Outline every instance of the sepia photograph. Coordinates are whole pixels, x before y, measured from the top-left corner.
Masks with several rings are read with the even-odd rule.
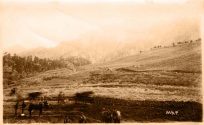
[[[53,124],[86,123],[181,123],[186,122],[203,123],[202,52],[203,31],[202,26],[204,4],[203,0],[42,0],[1,0],[0,5],[0,48],[2,55],[2,84],[1,91],[3,95],[1,100],[2,112],[2,120],[3,124],[18,124],[41,123]]]

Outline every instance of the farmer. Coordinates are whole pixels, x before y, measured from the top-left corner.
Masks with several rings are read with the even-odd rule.
[[[81,114],[80,118],[79,123],[86,123],[87,121],[87,119],[85,115],[83,114]]]
[[[23,99],[22,106],[22,115],[24,112],[24,110],[26,106],[25,101]]]
[[[121,114],[119,110],[114,109],[112,112],[113,118],[113,122],[116,123],[120,123],[121,118]]]
[[[70,116],[65,116],[64,121],[64,123],[71,123],[71,121],[69,117]]]
[[[65,103],[64,99],[64,95],[65,96],[63,92],[60,92],[58,95],[58,103]]]
[[[11,96],[16,94],[16,88],[12,88],[10,93],[10,97]]]
[[[19,104],[19,100],[18,99],[14,107],[15,111],[15,116],[17,116],[17,113]]]

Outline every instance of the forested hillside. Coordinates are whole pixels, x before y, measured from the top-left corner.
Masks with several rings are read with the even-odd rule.
[[[36,56],[27,56],[23,57],[16,55],[17,54],[12,55],[9,53],[4,53],[3,60],[3,70],[4,84],[12,84],[13,82],[23,78],[31,76],[37,73],[60,68],[67,68],[71,70],[75,70],[76,67],[86,65],[92,63],[88,60],[80,57],[73,57],[56,59],[42,58],[40,58]]]

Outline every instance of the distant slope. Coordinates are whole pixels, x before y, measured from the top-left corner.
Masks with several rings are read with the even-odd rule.
[[[73,57],[81,57],[89,60],[93,63],[110,61],[110,60],[127,56],[131,55],[131,53],[138,53],[138,50],[130,47],[128,47],[128,45],[124,43],[120,43],[113,41],[110,40],[106,42],[100,42],[86,41],[84,42],[83,40],[79,41],[75,41],[63,42],[58,45],[58,46],[51,48],[46,48],[40,47],[42,48],[37,48],[22,52],[22,53],[19,54],[22,56],[29,56],[27,55],[37,56],[41,58],[57,58],[64,57],[62,58]]]
[[[200,41],[198,42],[190,43],[174,46],[176,47],[162,48],[144,52],[143,53],[118,59],[105,64],[104,66],[115,68],[119,68],[124,67],[128,68],[132,70],[179,70],[191,72],[200,72],[202,71],[201,66],[201,43]]]

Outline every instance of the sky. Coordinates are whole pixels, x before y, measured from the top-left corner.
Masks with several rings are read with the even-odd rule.
[[[107,41],[126,42],[148,42],[170,40],[170,41],[179,37],[178,32],[182,34],[192,34],[192,38],[195,38],[199,36],[200,20],[201,9],[202,7],[201,0],[196,1],[188,0],[178,0],[180,1],[171,0],[170,4],[168,0],[120,0],[116,2],[116,0],[105,0],[97,2],[93,0],[73,0],[75,1],[69,0],[68,1],[62,0],[46,0],[42,2],[39,0],[32,1],[20,0],[8,0],[1,2],[0,11],[0,19],[1,17],[0,26],[1,27],[0,34],[0,42],[3,49],[11,48],[15,46],[29,49],[39,47],[44,47],[48,48],[56,46],[62,42],[66,42],[80,40],[84,41],[84,42],[92,40],[99,42]],[[194,30],[194,34],[190,33]]]

